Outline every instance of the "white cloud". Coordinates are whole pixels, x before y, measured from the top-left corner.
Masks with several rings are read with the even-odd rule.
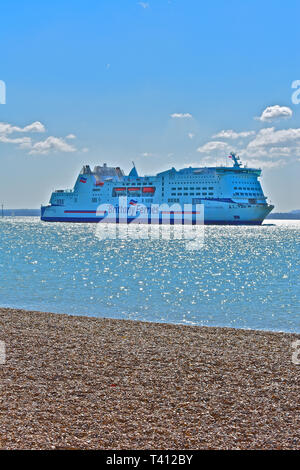
[[[184,166],[186,167],[194,167],[192,168],[207,167],[224,166],[224,162],[227,155],[223,156],[225,155],[219,153],[218,155],[209,155],[201,156],[201,159],[198,161],[192,161],[189,163]],[[230,161],[228,158],[229,163],[230,165]]]
[[[270,106],[265,109],[262,113],[261,116],[254,118],[263,122],[270,122],[277,119],[284,119],[291,118],[293,113],[293,111],[288,107],[284,106],[274,105],[275,106]]]
[[[287,163],[287,161],[285,160],[267,161],[255,159],[250,159],[246,161],[245,162],[249,168],[257,168],[268,169],[282,167],[286,165]]]
[[[194,138],[195,134],[191,132],[189,132],[188,135],[189,138],[192,139]]]
[[[245,138],[254,135],[255,135],[255,131],[249,131],[237,132],[230,129],[228,130],[223,130],[216,134],[211,137],[216,138],[221,138],[230,139]]]
[[[34,143],[31,147],[29,154],[47,154],[51,152],[51,151],[58,152],[73,152],[77,149],[68,143],[62,138],[55,137],[53,136],[49,136],[48,138],[43,141],[41,141]]]
[[[40,133],[45,132],[45,127],[41,122],[37,121],[24,127],[14,126],[8,123],[0,122],[0,135],[3,134],[5,135],[15,133],[13,132],[25,133],[34,132],[38,132]]]
[[[32,141],[30,137],[12,138],[5,135],[0,135],[0,142],[5,143],[11,143],[16,144],[22,146],[31,145],[31,141]]]
[[[172,118],[176,118],[174,119],[178,118],[181,119],[192,118],[192,115],[189,113],[174,113],[169,116]]]
[[[37,132],[42,133],[46,131],[45,127],[41,122],[37,121],[29,125],[24,127],[25,128],[20,129],[20,132]]]
[[[231,139],[243,138],[247,138],[246,142],[235,145],[237,152],[241,157],[243,162],[253,167],[258,166],[262,168],[273,168],[285,166],[289,161],[296,161],[300,156],[300,128],[276,129],[274,126],[262,129],[256,133],[253,131],[236,132],[232,130],[223,130],[213,136],[228,139],[228,141],[214,140],[207,142],[196,150],[202,154],[206,154],[202,160],[223,159],[226,155],[226,153],[232,151],[231,144]]]
[[[224,142],[220,141],[210,141],[212,142],[208,142],[202,146],[198,147],[197,150],[198,152],[203,153],[208,153],[213,152],[218,150],[220,151],[224,151],[229,148],[228,144]]]
[[[274,146],[281,146],[287,143],[292,143],[300,139],[300,128],[294,128],[278,130],[275,130],[275,127],[261,129],[253,140],[248,143],[248,148],[252,149],[261,147]]]
[[[33,142],[31,138],[27,136],[21,137],[9,137],[6,135],[0,134],[0,143],[9,144],[14,144],[23,149],[29,150],[29,154],[47,154],[51,151],[72,152],[76,151],[76,148],[68,143],[62,138],[55,137],[51,136],[46,139],[42,141]]]
[[[48,154],[50,151],[71,152],[77,151],[75,147],[67,142],[66,138],[71,140],[77,137],[73,134],[69,134],[64,138],[62,138],[51,136],[42,141],[34,141],[30,136],[12,137],[12,134],[17,133],[42,133],[46,131],[45,127],[40,121],[36,121],[24,127],[15,126],[8,123],[0,122],[0,143],[9,144],[14,144],[23,149],[27,149],[30,154]]]
[[[155,155],[153,153],[145,152],[141,154],[141,156],[146,157],[152,157]]]
[[[292,158],[300,156],[300,128],[295,128],[276,130],[274,127],[261,129],[247,145],[239,147],[238,152],[242,158],[283,158],[288,157]],[[219,157],[232,150],[228,142],[220,141],[209,141],[197,149],[198,152],[207,154],[214,157]]]
[[[146,9],[149,8],[150,4],[149,6],[149,3],[145,2],[138,2],[138,6],[139,4],[142,8]]]

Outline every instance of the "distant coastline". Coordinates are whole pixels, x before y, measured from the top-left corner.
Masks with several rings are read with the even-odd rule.
[[[266,219],[272,219],[291,220],[300,220],[300,210],[288,212],[284,212],[272,213],[267,216]]]
[[[41,212],[41,210],[39,209],[4,209],[3,211],[3,215],[4,217],[23,216],[40,216]],[[1,207],[0,209],[0,217],[1,215]]]
[[[4,209],[3,214],[6,217],[21,216],[25,217],[28,216],[33,217],[31,216],[36,216],[40,217],[41,213],[40,209]],[[289,220],[300,220],[300,210],[293,210],[295,211],[288,212],[284,212],[272,213],[267,216],[266,219]]]

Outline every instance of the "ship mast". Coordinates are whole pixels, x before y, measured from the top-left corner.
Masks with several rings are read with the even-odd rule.
[[[235,156],[237,155],[233,152],[230,153],[230,154],[232,158],[232,159],[234,162],[234,167],[239,168],[240,168],[242,163],[241,164],[240,158],[239,156]]]

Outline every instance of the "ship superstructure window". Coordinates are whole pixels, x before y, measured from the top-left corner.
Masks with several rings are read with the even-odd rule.
[[[57,199],[56,202],[56,204],[60,205],[64,205],[64,199]]]

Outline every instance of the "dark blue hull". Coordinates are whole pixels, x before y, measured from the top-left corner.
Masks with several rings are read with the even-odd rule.
[[[41,220],[46,222],[83,223],[99,223],[104,218],[100,217],[90,217],[92,218],[84,217],[43,217],[42,215]],[[206,225],[261,225],[264,220],[250,221],[244,221],[236,220],[232,221],[226,220],[205,220],[204,223]],[[135,220],[135,218],[128,218],[128,225]],[[169,225],[174,225],[174,219],[171,218]],[[196,220],[192,220],[192,225],[196,224]],[[159,219],[159,224],[162,224],[162,218]],[[149,218],[148,220],[148,224],[152,224]],[[119,221],[117,218],[116,222],[118,225]]]

